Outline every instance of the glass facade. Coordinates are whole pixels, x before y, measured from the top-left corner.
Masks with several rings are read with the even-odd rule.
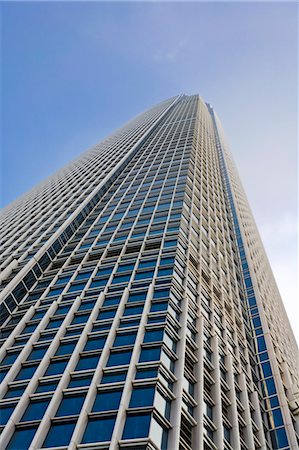
[[[220,124],[212,108],[198,97],[181,95],[161,103],[138,117],[45,182],[4,210],[2,229],[5,239],[2,249],[1,333],[0,367],[2,378],[0,404],[1,448],[21,450],[31,448],[85,448],[150,450],[235,449],[297,449],[296,416],[294,386],[296,382],[296,352],[287,320],[271,272],[264,269],[266,259],[244,194],[223,138]],[[280,334],[269,326],[269,317],[286,324]],[[288,341],[288,350],[281,345]]]

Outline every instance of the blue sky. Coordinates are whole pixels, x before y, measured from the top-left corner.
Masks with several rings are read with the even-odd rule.
[[[2,34],[2,55],[3,59],[2,82],[2,206],[8,203],[134,116],[159,101],[179,93],[198,93],[214,106],[222,122],[272,264],[276,277],[290,316],[296,315],[297,235],[297,75],[297,7],[296,3],[189,2],[120,2],[9,2],[1,4],[3,29]]]

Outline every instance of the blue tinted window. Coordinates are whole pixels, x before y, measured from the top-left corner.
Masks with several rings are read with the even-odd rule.
[[[161,266],[170,264],[174,264],[175,258],[173,257],[167,257],[169,258],[165,257],[167,258],[161,258],[160,263]]]
[[[62,323],[64,319],[65,318],[60,318],[62,319],[58,319],[50,320],[46,328],[47,329],[58,328]]]
[[[87,376],[79,378],[72,378],[70,382],[69,383],[68,387],[71,388],[85,386],[89,386],[91,382],[92,376],[90,375],[91,376]]]
[[[272,376],[272,372],[270,363],[268,362],[264,362],[266,363],[262,363],[262,368],[264,375],[265,378],[271,376]]]
[[[37,388],[35,392],[38,393],[44,392],[48,392],[56,390],[56,388],[58,384],[58,380],[56,381],[45,383],[40,383]]]
[[[121,334],[117,335],[114,342],[113,347],[116,347],[121,346],[134,344],[136,337],[136,333],[128,333],[124,334]]]
[[[101,417],[94,419],[90,419],[87,425],[85,432],[83,436],[82,443],[100,442],[109,441],[111,440],[112,432],[114,427],[115,421],[115,417]]]
[[[282,414],[280,409],[277,409],[272,411],[274,422],[275,427],[278,427],[283,425],[283,419]]]
[[[67,446],[70,442],[71,437],[73,433],[76,423],[74,422],[54,422],[51,426],[44,442],[42,446],[44,448],[63,446]]]
[[[144,268],[153,267],[155,266],[157,261],[156,259],[151,259],[153,260],[145,260],[140,262],[138,268],[139,269]]]
[[[92,272],[93,271],[90,271],[86,272],[82,272],[77,275],[75,279],[75,281],[86,279],[87,279],[91,276]]]
[[[144,342],[150,342],[161,341],[163,338],[164,331],[163,329],[160,329],[156,330],[150,330],[146,331],[144,338]]]
[[[158,270],[158,272],[157,276],[159,277],[172,275],[173,271],[173,268],[164,268],[166,269],[162,269]]]
[[[158,376],[158,369],[151,369],[147,370],[137,370],[136,377],[136,379],[155,378]]]
[[[68,292],[81,291],[83,290],[86,284],[87,283],[81,283],[77,284],[73,284],[69,287]]]
[[[71,306],[70,304],[66,305],[60,306],[56,309],[55,314],[55,316],[62,314],[64,314],[69,311],[69,310]]]
[[[148,271],[138,272],[135,276],[135,280],[147,279],[148,278],[153,278],[154,274],[154,273],[153,269],[152,271]]]
[[[142,291],[142,292],[135,293],[131,293],[128,298],[127,302],[133,303],[132,302],[144,301],[146,299],[147,293],[146,291]]]
[[[164,248],[173,247],[171,246],[176,246],[177,244],[177,240],[171,240],[169,241],[165,241],[164,244]]]
[[[106,285],[108,281],[108,278],[104,278],[106,279],[101,279],[93,281],[90,285],[89,288],[90,289],[98,287],[102,287]]]
[[[113,318],[115,316],[116,312],[115,308],[110,310],[105,310],[100,312],[97,318],[97,320],[104,320],[109,318]]]
[[[132,315],[141,314],[143,310],[144,305],[141,305],[137,306],[127,306],[125,309],[123,314],[124,316],[128,316]]]
[[[134,268],[134,264],[132,263],[130,264],[123,264],[118,267],[117,272],[122,272],[130,270],[131,272]]]
[[[7,406],[1,405],[0,420],[0,425],[5,425],[7,422],[9,418],[14,410],[16,406],[15,404]]]
[[[122,393],[122,390],[112,390],[114,391],[103,392],[105,391],[100,391],[97,395],[92,410],[94,412],[111,410],[118,409],[119,406]]]
[[[60,355],[71,354],[75,347],[77,343],[77,341],[70,341],[72,342],[61,343],[56,352],[55,355]]]
[[[96,355],[92,356],[81,356],[75,370],[77,371],[82,370],[94,369],[97,365],[100,355]]]
[[[112,279],[112,284],[122,283],[124,282],[128,282],[130,280],[131,276],[131,274],[127,274],[129,275],[118,275],[114,276],[113,281]]]
[[[276,393],[276,390],[274,380],[275,379],[271,378],[266,380],[265,381],[267,388],[268,396],[270,396]]]
[[[169,289],[162,289],[158,290],[155,290],[154,293],[153,298],[157,299],[158,298],[164,298],[169,297],[170,293]]]
[[[136,388],[134,388],[132,393],[130,402],[129,407],[136,407],[151,406],[153,405],[155,390],[154,386],[149,387]]]
[[[108,275],[112,273],[113,269],[114,268],[110,266],[108,267],[103,267],[98,270],[95,275],[95,277],[106,275]]]
[[[117,296],[113,297],[107,297],[103,303],[103,307],[109,306],[118,305],[121,299],[121,296]]]
[[[96,300],[90,300],[92,301],[83,302],[80,306],[78,310],[79,311],[92,309],[94,307]]]
[[[136,318],[138,319],[125,320],[127,321],[122,320],[119,327],[122,328],[132,327],[135,326],[139,325],[140,321],[140,318]]]
[[[17,358],[20,352],[20,349],[19,351],[11,353],[7,353],[3,360],[2,359],[1,366],[12,364]]]
[[[120,352],[115,352],[111,353],[107,364],[108,367],[114,366],[123,365],[129,364],[131,357],[132,351],[124,351]]]
[[[35,371],[37,367],[37,365],[32,365],[30,366],[26,366],[22,367],[15,379],[18,380],[22,380],[31,378]]]
[[[82,323],[86,323],[89,317],[89,313],[85,314],[76,315],[72,321],[70,325],[72,325]]]
[[[285,429],[286,428],[281,428],[276,430],[276,434],[278,443],[278,447],[281,448],[288,446],[288,442],[287,435]]]
[[[161,348],[162,347],[153,347],[149,348],[145,348],[141,350],[139,362],[157,361],[160,360]]]
[[[72,275],[68,275],[68,276],[61,277],[57,279],[56,284],[67,284],[67,282],[71,279]]]
[[[56,289],[54,288],[50,289],[49,293],[47,295],[48,297],[58,295],[64,290],[64,286],[60,287],[62,288],[56,288]]]
[[[107,373],[103,375],[101,382],[102,384],[115,383],[113,382],[123,381],[126,379],[127,371],[123,372],[109,373]]]
[[[151,307],[150,312],[163,311],[167,310],[168,306],[168,303],[166,302],[161,302],[159,303],[152,303]]]
[[[89,338],[84,348],[84,351],[97,350],[102,349],[104,346],[106,339],[106,337],[96,337],[94,338]]]
[[[24,391],[26,386],[22,386],[20,387],[12,388],[8,389],[8,390],[5,395],[4,398],[8,398],[19,397],[22,395]],[[1,412],[0,415],[1,417]]]
[[[49,398],[38,401],[31,401],[22,417],[21,422],[33,420],[38,420],[42,418],[49,404],[50,400],[50,398]]]
[[[83,395],[71,396],[65,396],[60,404],[60,405],[56,414],[57,417],[80,414],[78,413],[80,412],[85,398],[85,394],[81,394]]]
[[[37,360],[42,359],[42,358],[48,349],[48,345],[47,347],[44,347],[34,348],[31,352],[27,359],[28,361],[33,360]]]
[[[147,413],[144,413],[136,415],[128,415],[126,421],[123,434],[122,439],[130,439],[147,437],[149,433],[149,430],[151,418],[151,414]]]
[[[35,433],[37,429],[37,425],[33,427],[20,428],[16,428],[12,437],[7,447],[6,446],[6,450],[26,450],[29,448]]]
[[[63,373],[66,366],[68,362],[68,360],[58,360],[60,361],[55,361],[51,362],[47,369],[45,374],[44,376],[60,374]]]

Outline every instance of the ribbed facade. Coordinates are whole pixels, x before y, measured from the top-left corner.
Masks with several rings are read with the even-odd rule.
[[[0,420],[0,446],[2,450],[51,449],[213,450],[298,449],[298,350],[248,203],[214,110],[198,96],[181,95],[162,102],[133,120],[5,209],[2,215],[1,279]]]

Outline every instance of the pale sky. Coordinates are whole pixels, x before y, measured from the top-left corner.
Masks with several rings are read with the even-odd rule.
[[[120,2],[2,2],[2,56],[3,60],[2,81],[3,90],[2,101],[2,206],[11,201],[137,114],[158,102],[179,93],[198,93],[214,107],[221,121],[252,208],[293,328],[299,341],[298,309],[297,168],[298,91],[297,46],[298,21],[296,3],[280,2],[207,2],[203,3],[173,2]]]

